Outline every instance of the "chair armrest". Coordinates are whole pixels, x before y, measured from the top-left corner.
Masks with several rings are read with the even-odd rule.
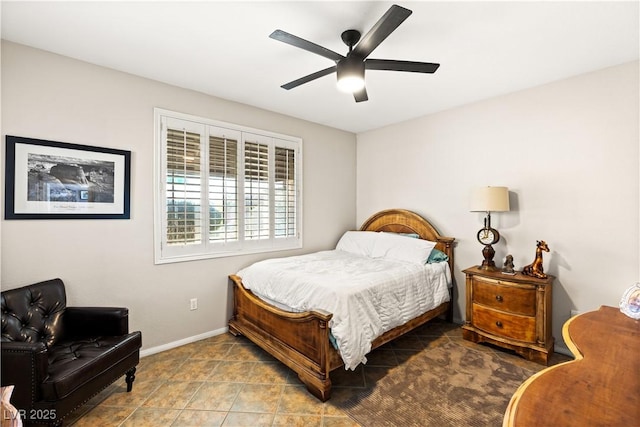
[[[40,400],[40,386],[48,374],[48,354],[46,346],[43,342],[30,342],[4,341],[0,343],[1,359],[1,386],[15,385],[14,391],[12,397],[12,403],[18,408],[26,408],[31,407],[32,403]]]
[[[80,338],[100,336],[120,336],[128,333],[128,309],[120,307],[67,307],[64,316],[64,335],[68,338]]]

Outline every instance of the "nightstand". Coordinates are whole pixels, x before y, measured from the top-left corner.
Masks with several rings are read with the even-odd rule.
[[[547,365],[549,354],[553,352],[554,339],[552,335],[552,285],[554,277],[550,275],[544,280],[524,275],[519,272],[514,275],[507,275],[500,272],[482,270],[476,266],[464,270],[466,277],[466,321],[462,328],[463,338],[476,343],[485,342],[512,350],[530,360]]]

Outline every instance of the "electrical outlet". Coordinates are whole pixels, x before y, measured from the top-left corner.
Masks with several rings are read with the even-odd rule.
[[[192,298],[190,301],[190,310],[197,310],[198,306],[198,303],[197,298]]]

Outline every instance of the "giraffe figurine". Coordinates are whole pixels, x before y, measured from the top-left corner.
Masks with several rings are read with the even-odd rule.
[[[543,259],[542,252],[549,252],[549,247],[545,241],[541,240],[542,241],[537,241],[535,258],[532,264],[525,266],[522,271],[522,274],[534,277],[541,279],[546,279],[547,275],[544,273],[543,266]]]

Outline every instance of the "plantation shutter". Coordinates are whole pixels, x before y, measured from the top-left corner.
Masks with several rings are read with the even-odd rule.
[[[269,145],[255,141],[246,140],[244,146],[244,191],[245,207],[244,217],[245,223],[244,232],[246,240],[253,240],[268,239],[270,235],[270,203],[269,180]]]
[[[156,178],[154,184],[154,254],[156,264],[301,248],[302,243],[301,207],[302,201],[302,141],[298,138],[159,109],[155,109],[156,131]]]
[[[228,139],[225,135],[219,136],[210,135],[209,141],[209,242],[229,242],[238,240],[238,207],[237,203],[238,193],[238,142],[237,137]],[[212,128],[211,132],[216,131]]]
[[[296,165],[295,150],[276,146],[275,149],[274,207],[275,225],[275,238],[290,237],[296,236],[297,200],[297,188],[295,163]]]
[[[181,129],[167,128],[166,145],[166,210],[165,214],[166,224],[166,244],[171,245],[185,245],[198,244],[202,243],[201,169],[201,134]]]

